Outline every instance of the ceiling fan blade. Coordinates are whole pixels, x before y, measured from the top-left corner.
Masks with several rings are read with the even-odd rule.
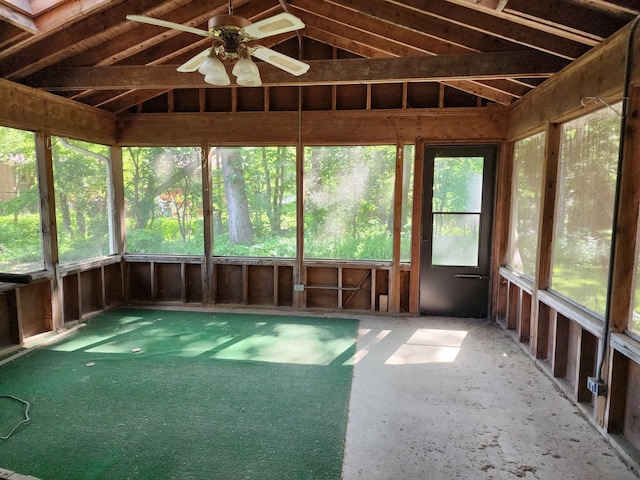
[[[211,36],[208,31],[199,29],[184,25],[172,22],[154,18],[141,15],[127,15],[125,19],[129,20],[174,29],[180,30],[202,36],[209,37]]]
[[[209,55],[212,48],[209,48],[202,52],[201,52],[178,67],[176,71],[183,72],[192,72],[197,71],[200,66]]]
[[[295,76],[299,76],[307,72],[310,66],[305,63],[271,49],[261,46],[256,46],[251,48],[251,54],[256,57]]]
[[[243,28],[244,33],[254,39],[258,39],[289,32],[301,29],[305,27],[304,23],[297,17],[288,13],[284,12],[249,25]]]

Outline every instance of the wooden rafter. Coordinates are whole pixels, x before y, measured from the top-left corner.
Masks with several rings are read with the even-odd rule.
[[[297,78],[270,65],[259,63],[264,86],[299,85],[319,85],[402,82],[409,81],[440,81],[500,79],[506,77],[548,77],[559,68],[561,60],[538,52],[511,52],[507,53],[475,53],[463,55],[410,57],[366,59],[317,60],[308,62],[311,66],[309,72]],[[173,65],[153,66],[87,67],[65,67],[45,69],[26,79],[25,83],[34,87],[47,90],[123,89],[200,88],[209,86],[199,73],[187,74],[176,71]]]

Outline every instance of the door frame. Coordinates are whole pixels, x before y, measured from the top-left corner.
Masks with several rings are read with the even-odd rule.
[[[420,201],[421,206],[420,210],[418,234],[419,256],[419,263],[416,269],[417,279],[417,313],[421,315],[445,315],[436,311],[431,311],[423,306],[423,278],[427,268],[442,270],[442,272],[458,270],[458,277],[468,282],[482,281],[487,283],[486,297],[486,318],[490,318],[491,314],[492,276],[493,245],[496,189],[496,178],[500,147],[500,143],[472,144],[421,144],[422,173],[422,191]],[[432,235],[433,213],[432,209],[434,172],[433,168],[435,159],[441,151],[446,157],[467,156],[482,156],[486,159],[483,168],[482,203],[480,215],[478,267],[460,266],[462,267],[436,266],[432,265]],[[479,280],[472,278],[480,276]]]

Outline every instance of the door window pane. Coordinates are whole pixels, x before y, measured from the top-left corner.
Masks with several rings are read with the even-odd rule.
[[[612,109],[606,108],[562,125],[555,231],[555,238],[553,256],[552,288],[570,299],[600,315],[605,313],[609,265],[611,236],[620,132],[620,118]]]
[[[514,269],[534,279],[536,272],[536,258],[540,209],[544,156],[545,132],[535,135],[516,142],[514,148],[514,163],[512,191],[509,247],[507,264]]]
[[[433,231],[432,264],[436,266],[478,266],[480,214],[433,214]]]
[[[434,163],[433,212],[480,212],[482,200],[483,165],[484,157],[462,157],[458,158],[436,157]]]
[[[432,209],[433,214],[432,245],[432,266],[478,266],[480,211],[481,213],[484,157],[435,157],[434,162],[434,170]]]
[[[54,183],[56,206],[57,235],[60,264],[95,258],[110,254],[108,197],[107,190],[107,180],[109,173],[109,149],[105,146],[57,137],[52,137],[52,148]]]
[[[41,233],[38,182],[35,148],[35,139],[33,133],[4,127],[0,127],[0,271],[10,273],[24,273],[44,269]]]
[[[139,148],[123,147],[123,167],[126,213],[126,250],[130,253],[177,254],[204,254],[203,231],[201,160],[201,149],[192,147],[145,147]]]
[[[220,147],[211,149],[214,246],[215,255],[223,256],[296,257],[296,147],[278,146],[262,147]]]
[[[305,257],[313,258],[372,260],[392,260],[393,220],[393,197],[395,177],[396,145],[380,146],[305,147]]]

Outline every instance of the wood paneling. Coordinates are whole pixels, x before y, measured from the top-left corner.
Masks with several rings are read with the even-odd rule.
[[[115,116],[107,112],[80,104],[51,94],[17,84],[0,78],[0,125],[27,130],[43,130],[58,135],[96,143],[111,144],[115,142]]]

